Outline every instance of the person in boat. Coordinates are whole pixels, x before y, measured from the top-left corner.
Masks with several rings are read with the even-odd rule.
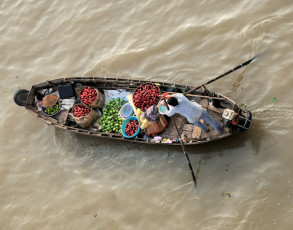
[[[209,130],[207,126],[204,123],[200,122],[200,118],[206,122],[214,128],[218,133],[222,133],[223,128],[222,127],[219,122],[212,118],[202,106],[195,102],[192,102],[186,98],[183,94],[175,94],[172,96],[166,93],[162,95],[167,99],[167,103],[172,106],[168,112],[167,110],[167,116],[171,117],[172,116],[176,113],[177,113],[183,116],[187,119],[189,123],[193,124],[202,129],[203,131],[208,132]]]

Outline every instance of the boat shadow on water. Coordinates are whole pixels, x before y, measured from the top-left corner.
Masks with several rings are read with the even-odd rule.
[[[55,143],[63,154],[72,156],[78,158],[84,158],[91,157],[91,159],[105,157],[109,159],[114,158],[125,159],[129,160],[137,157],[137,155],[149,157],[154,157],[158,158],[166,156],[175,156],[185,160],[184,155],[180,146],[168,145],[169,144],[159,145],[147,145],[143,144],[110,139],[100,138],[74,133],[61,129],[55,128]],[[269,134],[264,128],[261,121],[255,120],[250,130],[227,138],[199,145],[185,146],[187,153],[193,157],[191,158],[196,158],[201,157],[210,158],[214,156],[219,156],[221,157],[228,153],[230,154],[237,151],[245,152],[249,154],[257,155],[260,151],[263,140],[267,138]]]
[[[91,172],[104,175],[113,175],[116,179],[121,173],[135,181],[143,177],[147,182],[143,183],[151,183],[158,174],[168,179],[171,174],[174,181],[182,181],[182,176],[186,178],[181,186],[190,185],[189,176],[187,172],[188,168],[185,157],[180,146],[160,145],[148,145],[117,140],[92,137],[66,131],[66,130],[55,128],[55,143],[68,160],[70,161],[66,162],[70,165],[74,164],[79,166],[77,170],[81,170],[83,174],[87,175]],[[264,128],[261,121],[256,120],[253,125],[250,131],[238,134],[225,139],[211,142],[202,145],[186,146],[186,151],[189,155],[190,161],[194,169],[195,177],[199,179],[204,166],[214,167],[212,162],[217,158],[224,158],[219,163],[219,168],[227,168],[230,164],[233,158],[237,158],[244,154],[248,157],[251,154],[256,155],[260,152],[264,145],[265,139],[269,139],[268,134]],[[134,171],[137,176],[133,176]],[[228,166],[227,162],[230,162]]]

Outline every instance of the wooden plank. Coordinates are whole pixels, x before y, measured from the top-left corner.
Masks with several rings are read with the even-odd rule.
[[[181,138],[186,139],[186,140],[192,138],[192,132],[190,131],[183,130],[182,135],[181,133]]]
[[[183,131],[192,132],[194,127],[194,125],[190,124],[185,124],[183,127]]]
[[[183,132],[182,131],[184,124],[186,124],[186,118],[178,114],[176,114],[175,116],[174,114],[174,119],[175,123],[177,126],[179,130],[179,132]]]
[[[189,139],[192,138],[193,130],[195,126],[191,124],[185,124],[183,127],[183,128],[182,132],[181,137],[185,139]]]
[[[65,110],[61,111],[58,115],[58,117],[56,114],[56,118],[58,119],[59,124],[63,125],[64,124],[66,123],[69,112],[69,110]]]
[[[204,107],[207,107],[208,105],[208,99],[205,98],[200,100],[200,105]]]
[[[200,136],[202,131],[201,128],[200,128],[196,126],[194,126],[193,131],[191,136],[193,136],[190,138],[194,138],[198,139]]]
[[[170,139],[174,139],[178,138],[178,134],[176,129],[171,119],[172,118],[167,118],[168,120],[168,124],[166,128],[162,133],[161,135],[163,138]],[[180,134],[182,133],[183,127],[186,122],[186,118],[178,114],[175,114],[173,117],[175,123],[178,128]]]
[[[210,96],[199,95],[191,94],[185,94],[185,96],[192,97],[196,97],[208,99],[214,99],[221,100],[225,100],[225,98],[214,97]],[[178,94],[178,92],[168,92],[168,94]]]
[[[52,117],[46,116],[40,111],[38,111],[37,114],[38,118],[39,116],[40,118],[45,120],[49,122],[54,124],[58,123],[57,120]]]

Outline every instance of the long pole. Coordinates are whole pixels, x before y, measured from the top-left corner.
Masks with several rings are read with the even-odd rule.
[[[264,54],[262,53],[259,54],[247,61],[239,65],[228,71],[213,79],[208,81],[205,83],[190,90],[183,94],[188,94],[200,88],[201,88],[202,85],[206,85],[211,83],[231,73],[249,64],[254,60]]]
[[[196,179],[191,163],[188,155],[186,151],[185,152],[185,148],[183,142],[182,142],[179,130],[172,116],[171,119],[176,129],[178,136],[178,138],[180,142],[183,152],[185,155],[187,162],[189,166],[190,170],[193,180],[195,188],[196,188]],[[163,99],[165,103],[168,110],[169,110],[169,107],[167,103],[165,98],[163,96]]]

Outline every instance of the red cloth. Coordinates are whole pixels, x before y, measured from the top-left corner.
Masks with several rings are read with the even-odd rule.
[[[169,94],[167,93],[163,93],[162,97],[163,95],[163,98],[168,98]]]

